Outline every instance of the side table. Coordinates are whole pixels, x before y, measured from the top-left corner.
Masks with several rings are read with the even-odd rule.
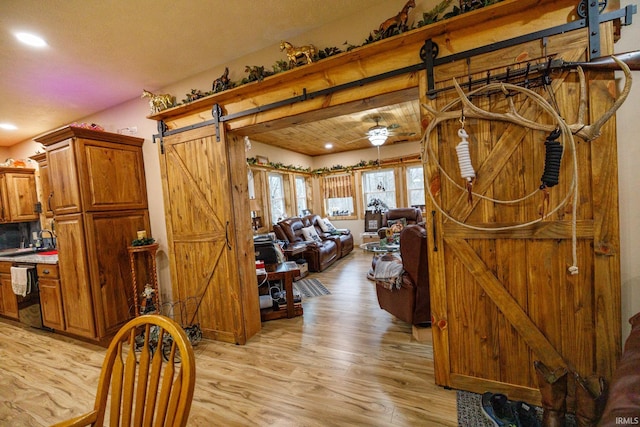
[[[276,310],[269,308],[261,310],[261,320],[265,321],[283,318],[292,318],[303,314],[302,303],[294,303],[293,284],[293,279],[300,273],[298,268],[293,266],[294,263],[287,262],[279,264],[266,266],[267,280],[273,281],[282,280],[285,289],[286,297],[286,306]]]
[[[155,292],[154,293],[154,301],[157,311],[160,312],[161,302],[160,294],[158,286],[156,266],[156,260],[155,256],[159,246],[158,242],[153,244],[140,246],[129,246],[128,250],[132,279],[134,306],[134,312],[135,316],[140,316],[140,311],[139,296],[141,295],[141,291],[138,287],[137,282],[137,274],[136,255],[144,256],[146,264],[146,283],[150,284]]]
[[[296,261],[299,255],[303,254],[306,249],[306,244],[298,244],[294,245],[290,245],[286,248],[283,251],[287,261]],[[305,277],[309,274],[306,268],[303,271],[301,268],[299,275],[293,279],[297,281]]]

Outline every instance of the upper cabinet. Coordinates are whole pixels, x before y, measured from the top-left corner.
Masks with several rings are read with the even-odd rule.
[[[132,209],[147,209],[146,185],[144,181],[142,153],[140,149],[143,139],[130,137],[125,138],[120,135],[104,132],[100,132],[100,140],[96,139],[96,131],[73,127],[65,127],[36,140],[46,146],[49,175],[49,179],[58,184],[50,199],[51,208],[56,215],[82,212]]]
[[[11,222],[26,222],[38,220],[38,214],[35,210],[36,204],[38,199],[36,189],[34,170],[21,168],[0,168],[0,222],[4,223]]]
[[[38,163],[37,179],[39,183],[38,192],[38,199],[41,204],[41,222],[42,228],[49,228],[49,222],[53,217],[53,211],[51,207],[52,204],[51,199],[53,195],[49,175],[48,162],[46,156],[46,152],[42,152],[31,157],[31,159]]]

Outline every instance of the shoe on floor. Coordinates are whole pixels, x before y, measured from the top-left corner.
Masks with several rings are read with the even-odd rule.
[[[513,405],[504,394],[494,394],[486,391],[482,396],[482,410],[485,416],[497,427],[521,427],[514,410]]]
[[[518,401],[513,404],[515,412],[521,427],[540,427],[541,425],[535,408],[531,406],[524,402]]]

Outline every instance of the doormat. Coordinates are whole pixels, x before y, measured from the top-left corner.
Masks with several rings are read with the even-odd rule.
[[[321,281],[317,279],[312,278],[310,279],[301,279],[293,283],[294,288],[296,288],[304,298],[310,298],[325,295],[331,294],[331,292],[323,285]]]

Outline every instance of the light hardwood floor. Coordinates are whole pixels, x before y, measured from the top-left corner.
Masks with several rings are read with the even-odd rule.
[[[203,340],[196,348],[197,381],[189,426],[456,426],[456,392],[435,386],[433,376],[432,346],[430,342],[417,342],[412,336],[410,326],[394,318],[378,306],[373,283],[365,278],[372,256],[357,249],[322,273],[312,273],[308,277],[320,278],[332,295],[304,299],[304,317],[265,322],[261,332],[243,346]],[[92,407],[105,349],[96,346],[2,320],[0,326],[0,426],[42,426],[84,413]]]

